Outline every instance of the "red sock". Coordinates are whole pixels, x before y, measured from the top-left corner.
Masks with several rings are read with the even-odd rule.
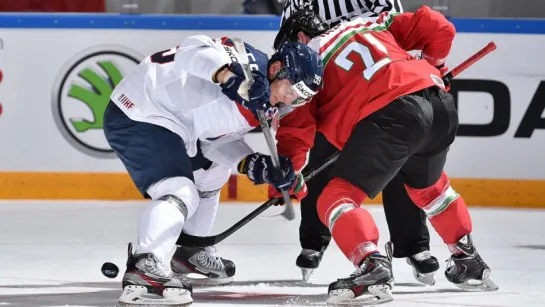
[[[372,217],[367,210],[360,207],[367,196],[363,191],[344,180],[339,178],[334,178],[326,187],[319,198],[317,204],[317,208],[319,216],[322,222],[329,228],[336,243],[345,255],[355,266],[359,266],[364,259],[369,255],[378,251],[376,245],[379,238],[379,233]]]
[[[463,199],[450,185],[447,175],[443,172],[439,180],[433,185],[427,188],[421,189],[415,189],[405,185],[406,189],[410,197],[415,204],[426,212],[431,224],[446,244],[454,244],[461,238],[472,231],[472,222],[466,205]]]

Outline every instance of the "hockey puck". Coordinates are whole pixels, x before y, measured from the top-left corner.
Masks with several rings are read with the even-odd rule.
[[[116,278],[119,272],[119,268],[114,264],[109,262],[107,262],[102,265],[101,271],[103,275],[109,278]]]

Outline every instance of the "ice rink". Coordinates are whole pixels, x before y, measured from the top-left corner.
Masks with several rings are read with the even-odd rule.
[[[0,202],[0,306],[117,306],[117,299],[121,292],[120,283],[125,266],[127,243],[136,239],[136,221],[145,202],[47,202]],[[471,207],[474,229],[474,241],[482,256],[492,269],[491,277],[499,287],[498,292],[482,293],[463,292],[446,281],[444,273],[448,251],[434,231],[430,228],[432,253],[441,260],[441,268],[436,276],[437,284],[432,287],[419,286],[413,278],[410,267],[401,259],[394,259],[395,284],[393,302],[381,306],[423,307],[428,306],[479,306],[485,307],[518,306],[522,307],[545,306],[545,210],[524,210],[488,209]],[[196,306],[271,306],[275,305],[300,306],[316,306],[325,305],[327,285],[338,278],[348,276],[354,270],[333,242],[325,255],[321,266],[315,273],[311,284],[300,283],[301,272],[295,265],[295,260],[300,251],[298,240],[298,220],[289,222],[279,217],[260,217],[217,246],[219,256],[236,261],[237,271],[235,282],[228,286],[195,289],[194,297]],[[226,229],[258,205],[221,203],[214,234]],[[389,236],[381,206],[367,206],[375,218],[381,232],[381,251]],[[105,260],[116,263],[122,271],[116,279],[108,279],[101,274],[100,267]],[[265,212],[264,216],[271,216],[279,212],[277,207]]]

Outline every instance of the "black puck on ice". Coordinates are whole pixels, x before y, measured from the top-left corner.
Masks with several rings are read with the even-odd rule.
[[[103,275],[109,278],[116,278],[119,272],[119,268],[114,264],[109,262],[107,262],[102,265],[101,271]]]

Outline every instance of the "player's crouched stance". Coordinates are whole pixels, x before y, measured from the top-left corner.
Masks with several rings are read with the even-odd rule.
[[[255,83],[249,88],[238,56],[230,38],[214,40],[204,36],[192,36],[184,40],[180,46],[153,54],[142,61],[134,71],[124,78],[114,91],[104,115],[104,129],[107,140],[125,166],[133,181],[144,197],[153,199],[141,215],[138,225],[138,241],[134,255],[130,244],[126,271],[122,282],[123,292],[118,301],[125,305],[160,305],[181,306],[193,303],[191,283],[177,273],[197,272],[219,283],[231,281],[235,271],[234,262],[213,255],[213,248],[197,249],[178,247],[172,260],[170,255],[182,230],[190,235],[207,236],[211,230],[219,201],[219,191],[233,170],[246,175],[256,184],[268,183],[278,189],[289,188],[295,181],[293,166],[287,158],[282,157],[280,170],[274,169],[270,156],[253,152],[242,136],[259,124],[254,115],[258,109],[272,115],[276,107],[286,105],[302,105],[321,88],[322,65],[317,54],[305,45],[294,43],[280,49],[269,60],[267,55],[249,45],[245,45]],[[145,294],[163,295],[163,298],[147,298]]]
[[[426,213],[431,224],[447,245],[451,254],[444,276],[451,282],[464,290],[498,290],[497,286],[489,279],[490,269],[478,253],[471,239],[472,221],[464,200],[451,186],[444,169],[449,147],[454,141],[458,125],[458,116],[452,95],[448,94],[441,78],[445,59],[449,52],[456,28],[442,15],[425,6],[415,12],[396,15],[382,14],[376,19],[359,17],[343,23],[312,39],[303,30],[295,34],[296,38],[317,50],[324,61],[324,89],[308,104],[296,110],[282,119],[276,135],[279,153],[290,157],[297,171],[303,167],[316,130],[322,132],[341,152],[331,172],[332,178],[316,202],[320,219],[330,230],[337,245],[357,269],[350,276],[330,283],[328,303],[352,303],[371,299],[371,303],[382,303],[393,299],[391,292],[394,282],[390,259],[380,254],[376,244],[379,238],[378,230],[370,213],[361,206],[367,197],[374,198],[397,173],[403,176],[405,187],[412,201]],[[304,198],[304,183],[298,174],[298,180],[290,190],[290,194]],[[407,50],[422,50],[423,59],[416,59],[408,54]],[[279,197],[274,187],[269,187],[270,196]]]

